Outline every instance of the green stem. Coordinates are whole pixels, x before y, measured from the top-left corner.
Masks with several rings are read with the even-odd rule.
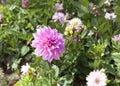
[[[98,69],[100,67],[100,63],[101,57],[95,57],[94,64],[94,69]]]
[[[49,74],[50,82],[51,86],[52,86],[52,71],[51,73],[52,68],[52,64],[50,63],[48,63],[50,72]]]

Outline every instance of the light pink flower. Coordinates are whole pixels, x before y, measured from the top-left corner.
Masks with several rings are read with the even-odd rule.
[[[65,17],[64,13],[60,12],[56,12],[53,16],[52,18],[54,21],[55,22],[59,20],[62,25],[66,22],[65,21],[64,17]]]
[[[107,85],[106,82],[107,78],[106,74],[98,70],[95,71],[95,70],[91,72],[90,72],[88,76],[86,78],[87,82],[87,86],[106,86]]]
[[[107,12],[106,11],[105,18],[105,19],[110,20],[115,20],[117,15],[116,16],[114,12],[109,13]]]
[[[55,5],[55,9],[58,11],[63,10],[63,4],[61,3],[56,3]]]
[[[22,0],[22,7],[24,8],[28,7],[29,1],[30,0]]]
[[[26,43],[27,47],[30,43],[30,41],[27,41]]]
[[[75,37],[72,37],[72,40],[78,42],[80,42],[80,39]]]
[[[112,40],[113,40],[120,43],[120,34],[117,35],[112,38]]]
[[[27,62],[26,65],[21,66],[21,71],[24,76],[28,71],[30,68],[30,66]]]
[[[89,4],[90,9],[92,9],[96,6],[92,3]]]
[[[48,60],[50,63],[53,59],[58,60],[60,59],[60,56],[63,52],[64,54],[65,48],[64,43],[65,41],[62,36],[62,34],[58,33],[56,29],[52,29],[49,27],[44,26],[42,29],[37,29],[37,32],[33,34],[34,38],[34,40],[32,42],[32,47],[36,48],[35,50],[35,54],[38,56],[42,56],[43,58],[43,60]]]
[[[37,29],[42,29],[42,26],[41,25],[37,25],[36,28]]]
[[[0,23],[1,25],[3,21],[2,20],[2,14],[0,14]]]

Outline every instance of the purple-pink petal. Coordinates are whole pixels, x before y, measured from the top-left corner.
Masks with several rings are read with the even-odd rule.
[[[59,20],[61,24],[64,24],[65,22],[64,16],[65,17],[64,13],[60,12],[56,12],[53,16],[52,18],[54,21],[55,22]]]
[[[29,2],[29,0],[22,0],[22,7],[25,8],[28,6]]]
[[[65,41],[62,36],[62,34],[58,33],[56,29],[52,29],[49,27],[44,27],[40,29],[37,29],[37,32],[33,34],[34,40],[32,42],[31,46],[35,48],[35,54],[38,56],[42,56],[43,58],[43,60],[48,60],[50,63],[53,59],[58,60],[60,59],[60,56],[63,52],[64,54],[65,48],[64,44],[65,42]]]
[[[61,3],[56,3],[55,5],[55,9],[58,11],[63,10],[63,4]]]

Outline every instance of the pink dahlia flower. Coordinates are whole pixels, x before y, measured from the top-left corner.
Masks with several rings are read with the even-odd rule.
[[[22,7],[25,8],[28,6],[29,2],[29,0],[22,0]]]
[[[64,16],[65,17],[64,13],[60,12],[56,12],[53,16],[52,18],[54,21],[55,22],[59,20],[61,24],[64,24],[65,22]]]
[[[50,63],[53,59],[58,60],[60,59],[60,56],[63,52],[64,54],[65,48],[64,44],[65,40],[62,38],[62,34],[58,33],[56,29],[52,29],[49,27],[44,26],[43,28],[39,29],[37,29],[37,32],[33,34],[34,38],[34,40],[32,42],[32,47],[36,48],[35,50],[35,54],[38,56],[42,56],[43,58],[43,60],[48,60]]]

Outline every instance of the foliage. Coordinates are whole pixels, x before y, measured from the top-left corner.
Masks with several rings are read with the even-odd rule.
[[[104,3],[107,0],[30,0],[29,3],[28,7],[24,8],[20,5],[22,0],[7,0],[9,1],[5,4],[0,5],[0,12],[3,16],[2,20],[3,20],[2,24],[0,26],[0,65],[4,67],[6,69],[10,69],[14,71],[18,71],[19,70],[21,65],[26,64],[24,63],[29,62],[31,67],[33,67],[35,70],[32,77],[29,73],[26,75],[21,75],[21,80],[17,82],[14,86],[37,86],[41,85],[42,86],[78,86],[85,86],[86,84],[86,77],[89,73],[90,71],[104,68],[106,71],[107,76],[109,81],[108,86],[119,86],[120,84],[120,47],[120,43],[118,43],[112,40],[113,36],[114,36],[120,33],[120,29],[119,31],[120,25],[120,13],[119,15],[120,9],[120,2],[119,0],[115,0],[111,2],[112,6],[105,6]],[[87,29],[83,30],[80,34],[74,33],[71,35],[63,35],[66,40],[65,44],[66,48],[65,53],[61,55],[59,62],[54,60],[50,65],[47,61],[43,61],[41,57],[38,57],[34,55],[34,50],[31,46],[31,43],[33,39],[33,35],[32,35],[36,30],[36,26],[38,25],[45,26],[49,26],[58,30],[58,32],[64,34],[65,28],[68,24],[61,25],[59,21],[55,22],[52,19],[52,17],[55,12],[54,6],[57,2],[62,3],[64,8],[63,13],[68,13],[70,18],[69,20],[76,17],[81,19],[86,28]],[[109,20],[105,19],[105,15],[104,8],[107,9],[114,10],[114,12],[117,16],[115,20]],[[94,3],[95,5],[95,9],[90,9],[89,5],[90,3]],[[74,37],[80,40],[81,41],[72,41],[73,37]],[[97,12],[100,14],[96,16],[95,16],[93,12]],[[93,33],[92,35],[88,35],[91,30]],[[52,79],[52,84],[51,81],[51,77]]]

